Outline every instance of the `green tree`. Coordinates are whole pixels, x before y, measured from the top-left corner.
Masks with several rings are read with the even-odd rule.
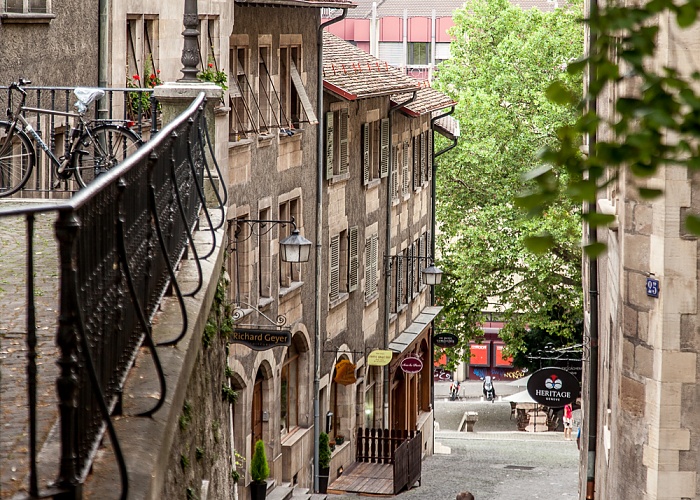
[[[582,89],[582,77],[566,72],[567,63],[581,56],[583,45],[580,3],[575,2],[566,9],[548,13],[533,9],[525,11],[505,0],[470,0],[454,16],[452,58],[441,65],[436,86],[458,101],[455,117],[460,121],[461,138],[457,147],[439,160],[437,184],[438,253],[445,275],[437,293],[444,309],[441,327],[460,333],[461,345],[450,353],[453,361],[468,341],[480,335],[484,310],[499,310],[508,324],[502,333],[512,353],[528,351],[526,328],[537,328],[565,339],[575,339],[582,306],[580,266],[580,211],[577,205],[563,196],[554,197],[540,218],[527,219],[513,201],[523,187],[523,175],[542,164],[537,155],[542,148],[556,144],[558,128],[572,124],[577,118],[576,105],[560,106],[547,100],[545,92],[553,81],[563,81],[569,89]],[[553,234],[557,242],[550,254],[534,254],[527,251],[525,243],[543,234]],[[555,319],[547,312],[556,308],[564,313]],[[556,175],[569,175],[563,168]]]
[[[264,441],[259,440],[256,441],[253,455],[250,466],[250,474],[253,481],[257,483],[263,483],[268,478],[270,471],[266,455]]]

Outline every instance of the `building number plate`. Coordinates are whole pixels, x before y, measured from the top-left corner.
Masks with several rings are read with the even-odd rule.
[[[646,285],[646,292],[648,296],[658,298],[659,292],[659,281],[655,279],[651,278],[647,278]]]

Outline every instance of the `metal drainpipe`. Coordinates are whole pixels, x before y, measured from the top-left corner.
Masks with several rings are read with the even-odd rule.
[[[315,243],[316,247],[315,272],[315,304],[314,359],[314,392],[313,396],[314,418],[314,445],[313,462],[314,466],[313,481],[314,493],[319,491],[319,450],[320,416],[319,400],[320,396],[321,346],[321,273],[323,229],[323,204],[324,156],[324,128],[325,116],[323,108],[323,31],[325,27],[343,20],[347,14],[347,7],[341,15],[321,24],[317,32],[317,117],[318,121],[317,136],[317,148],[316,225]]]
[[[109,77],[109,67],[108,63],[109,47],[109,8],[110,4],[109,0],[99,0],[98,7],[99,16],[98,19],[98,87],[103,88],[108,87]],[[105,98],[98,108],[98,118],[104,119],[108,117],[108,111],[103,103],[107,103]]]
[[[456,147],[457,143],[457,138],[452,140],[452,144],[435,153],[435,142],[434,137],[431,142],[432,150],[432,168],[433,170],[431,180],[431,255],[435,258],[436,247],[435,244],[436,222],[436,177],[437,165],[435,160],[439,156]],[[431,407],[434,411],[435,405],[434,380],[432,377],[432,372],[434,365],[434,350],[431,338],[430,347],[430,358],[431,376],[430,393]],[[434,125],[437,120],[446,116],[453,114],[455,110],[454,104],[449,111],[440,115],[431,118],[431,133],[434,133]],[[435,303],[435,288],[433,285],[430,292],[430,304],[432,307]],[[435,446],[435,434],[433,431],[433,451]]]
[[[596,451],[597,443],[598,386],[598,348],[599,336],[598,313],[598,263],[597,258],[588,257],[589,275],[590,325],[589,333],[590,341],[589,376],[589,397],[587,417],[588,425],[588,443],[586,499],[591,500],[595,498]],[[589,20],[598,17],[598,5],[597,0],[589,0]],[[597,136],[595,131],[589,135],[588,150],[589,155],[595,154],[595,148]],[[594,33],[589,32],[589,57],[594,54],[597,37]],[[597,243],[597,229],[589,226],[588,231],[589,243]],[[597,66],[593,63],[589,63],[589,83],[597,75]],[[588,108],[595,114],[597,110],[596,98],[588,101]],[[596,213],[596,202],[586,204],[589,213]]]
[[[393,150],[391,143],[393,133],[392,118],[393,113],[416,99],[417,95],[417,91],[413,91],[412,97],[403,102],[390,107],[388,114],[389,122],[389,166],[387,180],[386,223],[385,234],[385,248],[384,271],[385,284],[384,287],[385,294],[384,335],[384,349],[388,349],[389,337],[389,329],[391,305],[391,275],[388,271],[389,267],[391,248],[391,226],[393,205],[392,204],[392,186],[393,174],[392,169],[393,161]],[[383,371],[384,382],[383,399],[383,421],[385,429],[389,429],[389,365],[385,365]]]

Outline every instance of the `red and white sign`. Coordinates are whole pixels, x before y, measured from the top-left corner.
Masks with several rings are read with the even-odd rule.
[[[423,367],[423,363],[420,358],[411,356],[410,356],[403,359],[400,364],[401,369],[406,373],[417,373],[421,371]]]
[[[504,344],[494,344],[495,350],[495,365],[499,367],[512,367],[513,360],[512,356],[504,358],[503,354],[503,350],[505,346]]]
[[[470,350],[471,354],[470,363],[471,366],[489,366],[490,356],[489,357],[490,351],[491,343],[487,341],[480,344],[474,343],[470,343]]]

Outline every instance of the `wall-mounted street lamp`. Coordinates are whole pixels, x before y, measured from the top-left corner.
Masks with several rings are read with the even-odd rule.
[[[289,220],[266,220],[236,219],[235,239],[231,242],[229,247],[230,251],[236,251],[236,244],[239,240],[239,235],[244,224],[249,227],[251,235],[263,235],[272,230],[275,226],[279,225],[283,227],[287,224],[291,225],[293,229],[291,235],[285,238],[279,242],[280,248],[280,256],[284,262],[293,263],[297,263],[308,262],[312,245],[312,242],[301,236],[293,217]]]
[[[434,265],[433,257],[429,256],[413,256],[396,255],[388,257],[387,261],[387,273],[391,273],[394,261],[399,259],[411,261],[417,260],[418,261],[424,260],[430,262],[430,265],[422,271],[424,283],[432,286],[441,284],[441,282],[443,271]]]

